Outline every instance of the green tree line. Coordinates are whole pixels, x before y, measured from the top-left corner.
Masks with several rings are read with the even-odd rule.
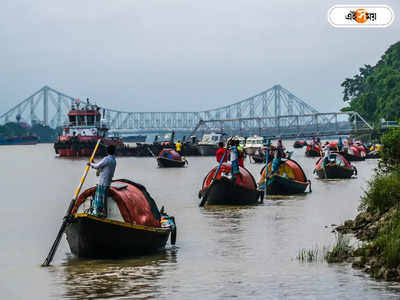
[[[359,73],[351,78],[346,78],[341,85],[344,89],[343,94],[343,99],[348,105],[341,111],[356,111],[368,121],[375,124],[379,123],[382,118],[386,120],[398,120],[400,117],[400,41],[390,46],[375,66],[365,65],[359,69]]]

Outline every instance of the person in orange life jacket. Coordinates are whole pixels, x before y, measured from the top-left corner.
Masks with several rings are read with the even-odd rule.
[[[219,149],[217,149],[216,154],[216,159],[219,164],[225,152],[225,154],[223,162],[227,162],[228,161],[228,157],[229,153],[227,149],[224,148],[224,144],[223,142],[219,142]]]

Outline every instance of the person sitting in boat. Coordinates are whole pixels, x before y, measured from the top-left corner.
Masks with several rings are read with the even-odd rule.
[[[182,155],[182,152],[181,154],[182,148],[182,144],[179,139],[175,145],[176,152],[180,154],[179,155],[183,156]]]
[[[221,160],[223,156],[224,156],[223,162],[227,162],[228,160],[228,150],[224,148],[224,144],[223,142],[219,142],[218,146],[219,146],[218,150],[216,152],[216,159],[219,164]],[[224,155],[225,154],[225,157]]]
[[[108,145],[107,150],[108,156],[104,157],[100,162],[96,163],[88,163],[91,167],[100,171],[100,177],[99,181],[93,201],[91,209],[91,213],[95,216],[106,217],[106,201],[108,193],[109,187],[112,181],[116,167],[116,160],[114,156],[115,150],[115,145]]]
[[[230,156],[231,164],[231,168],[232,180],[235,185],[236,183],[236,176],[240,176],[239,164],[238,160],[239,158],[238,151],[236,146],[236,142],[233,140],[231,140]]]
[[[240,167],[244,167],[244,162],[245,154],[244,149],[242,145],[240,145],[240,141],[238,140],[235,141],[235,142],[237,150],[238,150],[238,163]]]

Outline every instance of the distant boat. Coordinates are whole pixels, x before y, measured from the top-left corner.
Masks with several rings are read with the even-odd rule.
[[[121,140],[125,142],[140,143],[144,143],[146,140],[147,136],[145,135],[133,135],[131,136],[127,136],[120,138],[123,139]]]
[[[8,137],[0,136],[0,145],[34,145],[38,143],[39,139],[36,135],[24,135],[26,136],[12,137]]]
[[[222,134],[210,133],[212,134],[205,134],[202,139],[198,144],[198,148],[201,155],[202,156],[211,156],[215,155],[218,147],[218,143],[220,142],[224,142],[224,139]]]
[[[246,139],[246,143],[244,147],[246,154],[251,155],[255,153],[255,152],[263,147],[264,142],[264,138],[260,136],[254,136]]]

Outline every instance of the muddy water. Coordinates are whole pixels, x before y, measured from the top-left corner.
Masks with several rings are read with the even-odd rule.
[[[52,267],[44,268],[40,267],[59,228],[60,222],[82,173],[85,161],[55,158],[51,145],[0,147],[1,186],[0,233],[1,240],[0,263],[0,299],[90,299],[94,298],[129,299],[217,299],[238,297],[244,299],[399,299],[400,287],[395,284],[374,281],[364,274],[346,265],[329,265],[325,263],[301,263],[296,258],[299,249],[333,245],[334,239],[330,225],[340,223],[356,214],[360,195],[376,164],[374,160],[355,163],[359,173],[358,179],[325,182],[313,178],[312,171],[315,159],[304,157],[304,150],[300,149],[295,152],[293,158],[299,162],[312,180],[312,193],[303,196],[268,199],[261,206],[240,208],[228,207],[199,208],[197,194],[204,176],[216,163],[212,157],[189,157],[189,167],[181,169],[158,169],[153,158],[119,158],[115,178],[129,178],[144,184],[160,206],[164,205],[168,212],[176,216],[178,227],[177,245],[155,255],[124,260],[81,260],[72,256],[64,237],[61,243]],[[246,161],[248,167],[257,180],[261,165],[251,164]],[[90,172],[85,187],[95,185],[97,177]]]

